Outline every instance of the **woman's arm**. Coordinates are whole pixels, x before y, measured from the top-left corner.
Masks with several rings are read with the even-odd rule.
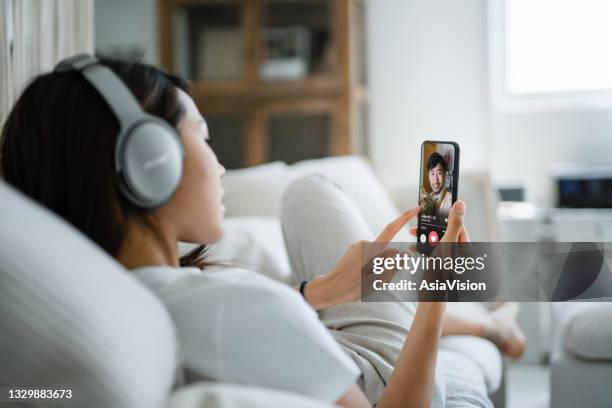
[[[435,368],[442,328],[442,324],[446,303],[442,302],[420,302],[417,306],[417,310],[396,365],[383,394],[377,404],[377,408],[400,407],[430,407],[435,375]],[[464,227],[464,202],[458,201],[451,209],[447,231],[440,242],[464,242],[469,240]],[[342,406],[353,408],[362,408],[369,405],[364,404],[365,397],[360,390],[352,388],[336,403]],[[388,238],[384,231],[378,239]]]
[[[430,407],[435,374],[435,367],[442,325],[442,318],[445,308],[445,303],[441,302],[433,303],[418,303],[416,314],[412,325],[404,344],[395,368],[382,396],[376,406],[378,408],[405,407]],[[371,407],[368,400],[360,389],[355,384],[336,403],[341,406],[349,408],[360,408]]]
[[[378,404],[378,408],[397,407],[430,407],[435,374],[435,367],[442,325],[442,318],[445,308],[445,302],[426,302],[417,304],[417,311],[413,322],[392,375]]]
[[[334,305],[339,304],[340,297],[337,294],[336,284],[331,280],[329,274],[317,276],[308,282],[304,289],[303,295],[305,300],[316,310],[321,310]],[[293,288],[299,291],[299,287],[295,287]]]

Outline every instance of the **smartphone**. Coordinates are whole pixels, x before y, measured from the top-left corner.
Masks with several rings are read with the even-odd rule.
[[[418,216],[417,235],[417,251],[429,255],[446,231],[450,209],[453,204],[457,199],[459,172],[459,146],[456,142],[436,141],[424,141],[421,147],[420,181],[419,186],[419,204],[421,208]]]

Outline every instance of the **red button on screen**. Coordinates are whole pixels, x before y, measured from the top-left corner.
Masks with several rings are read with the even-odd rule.
[[[430,231],[428,238],[428,240],[429,244],[433,246],[437,244],[438,240],[438,235],[436,231]]]

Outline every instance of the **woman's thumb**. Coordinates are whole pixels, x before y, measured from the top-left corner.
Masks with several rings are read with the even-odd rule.
[[[457,242],[459,238],[459,235],[462,230],[464,226],[464,222],[465,204],[462,200],[457,200],[451,208],[448,220],[448,225],[444,235],[441,241],[448,242]]]

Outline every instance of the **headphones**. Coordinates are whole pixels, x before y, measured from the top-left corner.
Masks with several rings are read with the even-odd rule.
[[[120,191],[127,200],[138,207],[145,209],[153,209],[162,205],[170,199],[176,190],[182,176],[184,151],[182,142],[176,131],[164,121],[143,111],[135,97],[115,73],[91,55],[81,54],[63,60],[55,67],[54,72],[79,72],[105,101],[119,122],[120,128],[114,151],[114,166]]]

